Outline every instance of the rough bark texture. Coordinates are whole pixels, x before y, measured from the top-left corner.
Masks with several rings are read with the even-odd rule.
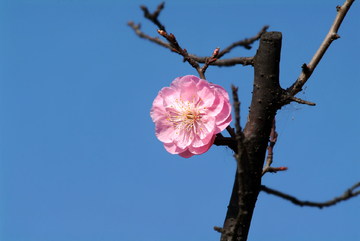
[[[260,190],[262,170],[264,163],[266,151],[273,120],[276,114],[277,110],[281,108],[283,91],[279,83],[279,69],[282,35],[280,32],[268,32],[261,36],[260,44],[254,59],[254,83],[252,100],[246,125],[243,131],[244,137],[244,144],[248,154],[242,156],[249,165],[249,171],[245,171],[245,183],[243,183],[242,193],[239,193],[239,185],[238,180],[239,176],[237,171],[234,185],[223,228],[226,230],[232,230],[236,225],[236,221],[240,225],[237,234],[237,240],[246,240],[248,235],[252,216],[256,201]],[[223,234],[221,238],[222,241],[231,240],[230,236]],[[239,210],[239,202],[240,198],[244,203],[240,206],[244,206],[244,210]]]

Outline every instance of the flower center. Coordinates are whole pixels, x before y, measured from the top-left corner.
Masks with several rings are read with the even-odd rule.
[[[202,130],[198,127],[198,123],[201,119],[203,112],[201,114],[199,106],[202,101],[200,98],[195,104],[195,95],[193,95],[193,101],[189,101],[185,102],[180,98],[175,100],[175,104],[171,106],[166,115],[167,119],[166,124],[171,123],[177,135],[180,131],[185,130],[188,132],[192,131],[196,134],[198,134],[198,129]]]
[[[186,117],[189,119],[194,120],[196,117],[193,113],[189,112],[188,112]]]

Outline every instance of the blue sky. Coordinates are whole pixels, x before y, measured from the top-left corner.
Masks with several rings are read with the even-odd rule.
[[[219,240],[219,234],[213,231],[213,226],[222,226],[230,196],[236,167],[230,149],[214,146],[205,154],[186,159],[167,153],[155,136],[154,127],[149,114],[152,103],[161,87],[168,86],[175,77],[196,73],[181,57],[159,46],[137,37],[126,23],[130,20],[142,24],[142,31],[156,37],[156,26],[145,19],[138,5],[146,4],[152,12],[161,1],[87,1],[1,0],[0,5],[0,200],[0,239],[5,241],[116,240],[160,241],[167,240]],[[332,44],[299,97],[317,103],[315,108],[292,103],[277,113],[277,128],[279,138],[274,150],[274,166],[287,166],[289,171],[267,175],[263,178],[263,184],[295,196],[302,200],[325,201],[341,194],[360,179],[360,130],[359,125],[360,111],[358,107],[360,39],[359,26],[360,5],[356,0],[346,17],[338,33],[341,37]],[[271,4],[264,1],[173,1],[166,2],[159,19],[177,38],[182,47],[200,56],[210,55],[216,47],[224,48],[235,41],[253,36],[265,25],[270,25],[269,31],[282,31],[283,39],[280,70],[282,88],[288,88],[300,74],[302,64],[309,61],[325,37],[336,15],[335,5],[342,5],[344,1],[276,1]],[[360,236],[360,197],[323,209],[296,206],[286,201],[261,192],[257,202],[248,240],[357,240]],[[229,68],[209,67],[206,74],[208,80],[221,85],[229,91],[232,83],[239,87],[242,124],[244,126],[251,97],[253,67],[236,66]],[[236,49],[224,57],[254,55],[259,43],[255,43],[252,50]]]

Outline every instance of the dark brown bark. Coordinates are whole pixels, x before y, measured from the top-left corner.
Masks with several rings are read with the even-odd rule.
[[[241,178],[246,183],[238,184],[239,172],[237,172],[231,197],[230,202],[224,224],[224,230],[228,231],[222,234],[221,240],[231,240],[229,231],[234,230],[238,226],[237,235],[237,240],[247,240],[249,230],[255,204],[260,190],[262,171],[264,163],[266,151],[273,120],[276,114],[277,110],[281,108],[283,91],[279,83],[279,68],[281,47],[282,35],[280,32],[268,32],[261,36],[260,44],[254,59],[254,83],[252,100],[246,125],[243,131],[244,139],[243,143],[247,151],[247,155],[242,155],[242,163],[248,163],[248,170],[242,173],[245,177]],[[245,207],[242,211],[240,207]],[[241,184],[242,188],[238,189]],[[242,190],[241,194],[238,190]],[[239,200],[241,201],[239,207]]]

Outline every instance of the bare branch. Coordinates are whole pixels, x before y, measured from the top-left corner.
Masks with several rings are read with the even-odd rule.
[[[234,48],[238,46],[242,46],[247,49],[251,49],[251,47],[250,45],[254,42],[260,39],[261,35],[266,32],[266,30],[270,27],[267,25],[265,26],[264,26],[258,34],[253,37],[249,39],[242,40],[234,43],[224,49],[219,53],[218,58],[220,58],[226,54],[227,53],[228,53]]]
[[[214,230],[220,233],[225,233],[226,231],[226,230],[220,227],[214,226],[214,228],[213,226]]]
[[[175,52],[183,56],[185,61],[189,62],[191,66],[195,68],[199,74],[200,78],[205,79],[205,72],[208,67],[208,66],[217,61],[217,57],[219,53],[219,47],[215,49],[211,57],[206,57],[205,60],[205,64],[200,68],[199,64],[194,55],[189,55],[186,49],[182,49],[179,45],[174,35],[171,33],[168,35],[165,31],[161,30],[158,30],[158,33],[165,38],[166,38],[170,45],[170,49]]]
[[[240,64],[244,66],[250,65],[253,66],[254,62],[254,57],[233,57],[235,58],[223,59],[218,59],[214,62],[209,65],[212,65],[221,67],[225,66],[226,67],[234,66]],[[205,63],[205,62],[208,57],[199,57],[195,55],[191,54],[189,54],[193,59],[200,63]]]
[[[158,17],[161,11],[164,7],[164,2],[160,3],[157,8],[153,14],[150,14],[146,6],[141,5],[140,8],[143,10],[145,18],[149,19],[152,22],[161,30],[165,31],[165,27],[159,22]]]
[[[233,57],[235,58],[223,59],[218,59],[215,61],[208,64],[210,65],[222,67],[224,66],[228,67],[233,66],[240,64],[244,66],[249,65],[253,65],[253,57]],[[165,42],[161,40],[157,37],[152,37],[144,33],[140,30],[140,24],[136,25],[131,21],[129,21],[128,24],[135,32],[140,38],[142,38],[147,39],[159,45],[169,49],[172,50],[172,48],[169,43]],[[205,63],[209,57],[200,57],[193,54],[188,53],[189,57],[198,62],[199,63]]]
[[[205,63],[206,65],[212,65],[221,67],[224,66],[234,66],[240,64],[244,66],[249,65],[253,65],[253,57],[237,57],[226,59],[219,60],[221,57],[227,53],[233,48],[237,46],[243,46],[248,49],[252,48],[250,45],[261,37],[261,36],[268,28],[268,26],[264,26],[258,34],[251,38],[239,41],[232,44],[220,52],[218,54],[215,60],[209,61],[209,57],[200,57],[193,54],[186,54],[195,61],[199,63]],[[139,37],[147,39],[155,43],[171,50],[174,50],[169,44],[163,41],[156,37],[152,37],[144,33],[140,29],[140,24],[136,25],[131,21],[129,21],[128,24],[135,32]],[[162,2],[157,8],[155,12],[151,14],[148,10],[146,6],[141,5],[140,8],[144,11],[144,16],[156,25],[157,25],[160,30],[165,31],[165,26],[160,23],[158,17],[161,11],[164,7],[164,2]],[[184,63],[186,60],[184,58]],[[207,67],[206,66],[205,71]]]
[[[171,48],[170,44],[165,42],[161,40],[157,37],[151,37],[143,33],[140,29],[140,24],[136,25],[131,21],[130,20],[127,24],[132,28],[139,37],[147,39],[153,42],[171,50]]]
[[[219,146],[227,146],[231,149],[236,153],[237,151],[237,146],[236,139],[231,137],[225,137],[221,135],[222,136],[218,135],[221,133],[218,133],[215,139],[214,144],[214,145]]]
[[[266,173],[268,172],[275,173],[278,171],[283,171],[287,170],[287,167],[271,167],[271,165],[273,161],[273,147],[275,146],[277,139],[278,134],[277,133],[275,130],[276,128],[275,122],[275,118],[274,117],[270,134],[270,140],[269,144],[267,148],[268,153],[265,166],[263,169],[262,174],[262,176]]]
[[[230,126],[230,125],[226,127],[226,129],[230,135],[231,137],[235,139],[236,138],[236,134],[233,127],[232,129]]]
[[[206,59],[205,63],[201,69],[202,75],[204,75],[207,68],[208,68],[209,64],[210,64],[216,61],[217,59],[218,53],[219,55],[219,50],[220,48],[219,47],[215,49],[211,57]],[[205,79],[204,77],[203,79]]]
[[[303,100],[299,98],[293,96],[289,96],[289,100],[294,101],[301,104],[305,104],[311,106],[315,106],[316,104],[316,103],[308,101]]]
[[[356,188],[360,187],[360,182],[358,182],[350,188],[344,192],[344,194],[331,200],[325,202],[321,202],[301,201],[294,197],[284,193],[269,188],[263,185],[261,185],[261,190],[269,194],[272,194],[276,196],[280,197],[293,203],[300,206],[305,206],[316,207],[320,208],[332,206],[342,201],[344,201],[356,196],[360,194],[360,190],[353,192]]]
[[[340,37],[337,33],[340,26],[344,18],[351,6],[354,0],[346,0],[342,6],[336,6],[337,14],[333,23],[329,31],[324,40],[317,51],[312,58],[308,65],[302,67],[303,69],[299,77],[293,85],[286,90],[290,96],[294,96],[302,90],[302,86],[304,85],[311,75],[323,56],[330,45],[334,40]]]
[[[289,169],[286,167],[273,167],[269,166],[269,167],[264,168],[262,175],[263,175],[268,172],[273,173],[275,173],[279,171],[285,171]]]
[[[228,67],[238,65],[240,64],[244,66],[250,65],[253,66],[254,57],[233,57],[235,58],[223,59],[218,59],[214,62],[209,65],[212,65],[222,67]],[[199,57],[195,55],[190,54],[191,57],[193,57],[193,59],[200,63],[205,63],[207,57]]]
[[[185,48],[183,49],[180,47],[174,35],[171,33],[168,35],[165,31],[161,30],[158,30],[158,33],[165,38],[166,38],[170,45],[173,51],[183,56],[185,61],[189,62],[189,63],[192,67],[196,69],[201,79],[205,79],[205,72],[209,64],[215,61],[216,61],[216,57],[219,51],[219,48],[215,49],[211,57],[206,60],[205,64],[201,69],[200,67],[197,61],[196,61],[190,56]]]

